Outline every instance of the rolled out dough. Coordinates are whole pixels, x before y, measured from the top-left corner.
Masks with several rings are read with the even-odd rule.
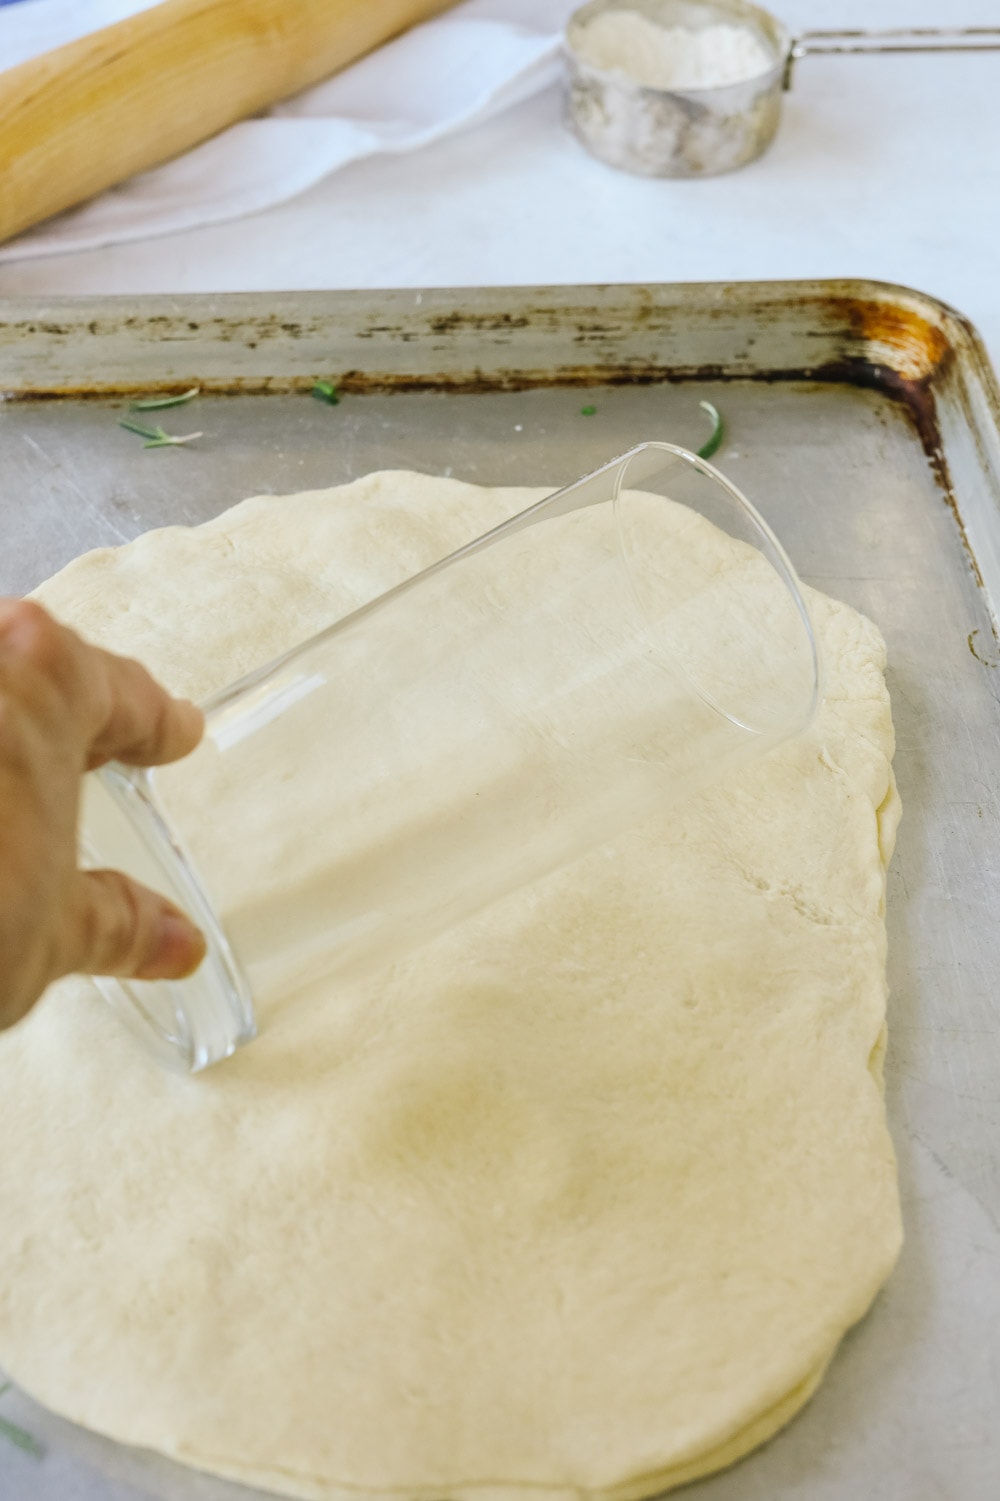
[[[844,1331],[867,1311],[901,1244],[895,1171],[880,1087],[885,1005],[884,878],[898,816],[882,641],[872,624],[841,604],[809,595],[829,669],[827,699],[815,728],[684,809],[655,820],[443,936],[374,984],[313,986],[237,1058],[195,1079],[175,1078],[148,1060],[83,978],[62,981],[0,1046],[0,1364],[33,1396],[83,1425],[208,1470],[306,1498],[641,1497],[727,1464],[769,1436],[810,1396]],[[382,473],[330,492],[252,499],[201,528],[169,528],[76,561],[38,592],[55,613],[104,645],[139,656],[176,691],[202,697],[537,498],[404,473]]]

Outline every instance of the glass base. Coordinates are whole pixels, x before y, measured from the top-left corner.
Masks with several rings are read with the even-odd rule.
[[[160,811],[142,771],[110,764],[85,778],[80,833],[81,861],[88,868],[115,868],[167,897],[190,916],[205,935],[208,953],[195,973],[182,981],[145,981],[102,976],[94,978],[104,998],[165,1064],[181,1072],[195,1072],[229,1056],[257,1034],[250,989],[195,870]]]

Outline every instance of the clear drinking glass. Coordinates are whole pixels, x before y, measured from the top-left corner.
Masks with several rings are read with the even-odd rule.
[[[245,1044],[284,997],[323,975],[355,976],[393,961],[493,900],[543,875],[805,727],[819,702],[820,676],[815,639],[794,571],[778,541],[747,499],[712,465],[669,443],[645,443],[538,503],[230,687],[206,704],[206,733],[196,752],[177,764],[145,770],[112,765],[86,777],[81,844],[86,863],[121,868],[185,907],[207,935],[208,954],[196,975],[182,982],[97,981],[107,997],[175,1067],[201,1069]]]

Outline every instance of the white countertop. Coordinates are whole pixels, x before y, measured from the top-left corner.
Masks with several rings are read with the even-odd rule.
[[[374,158],[348,167],[286,204],[235,222],[101,250],[0,265],[0,295],[346,288],[627,281],[679,281],[863,276],[904,283],[954,304],[977,324],[1000,367],[1000,54],[806,58],[799,63],[778,139],[763,160],[726,177],[689,182],[632,178],[591,160],[561,125],[561,94],[554,88],[494,119],[408,156]],[[1000,24],[998,0],[782,0],[780,16],[794,30],[851,26]],[[574,7],[565,0],[537,0],[532,15],[557,23]]]

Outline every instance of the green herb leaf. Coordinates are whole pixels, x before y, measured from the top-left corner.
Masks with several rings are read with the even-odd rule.
[[[313,397],[330,405],[338,405],[341,399],[338,389],[333,383],[318,380],[312,387],[311,393]]]
[[[157,448],[169,446],[179,446],[203,437],[203,432],[197,432],[186,435],[171,435],[166,433],[162,427],[149,428],[123,418],[119,423],[121,427],[146,439],[145,448]]]
[[[5,1419],[0,1418],[0,1436],[6,1439],[15,1446],[39,1460],[43,1458],[45,1451],[42,1445],[30,1433]]]
[[[594,405],[585,405],[580,410],[580,414],[586,416],[592,416],[596,414],[598,408]]]
[[[151,398],[130,403],[130,411],[159,410],[183,405],[200,395],[200,387],[197,386],[181,394],[159,398]]]
[[[723,440],[725,430],[723,420],[717,408],[710,402],[703,399],[699,404],[707,413],[713,424],[713,430],[710,437],[703,446],[698,449],[698,456],[704,459],[709,459],[717,452]]]
[[[43,1446],[29,1433],[25,1430],[5,1419],[0,1418],[0,1435],[17,1447],[30,1454],[37,1459],[43,1458],[45,1452]],[[0,1398],[11,1389],[11,1384],[7,1382],[0,1386]]]

